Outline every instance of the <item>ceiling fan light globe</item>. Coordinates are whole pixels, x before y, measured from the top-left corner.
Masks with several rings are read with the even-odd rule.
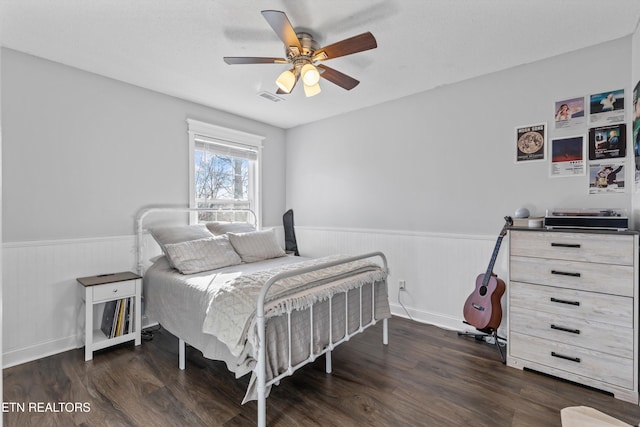
[[[315,85],[311,85],[303,84],[304,90],[306,97],[311,97],[316,95],[320,93],[321,91],[320,85],[317,82]]]
[[[278,77],[276,81],[276,85],[283,91],[287,93],[290,93],[294,86],[296,81],[295,74],[290,70],[286,70]]]
[[[318,84],[320,78],[320,74],[316,67],[309,63],[303,66],[301,70],[301,74],[304,84],[309,86],[313,86]]]

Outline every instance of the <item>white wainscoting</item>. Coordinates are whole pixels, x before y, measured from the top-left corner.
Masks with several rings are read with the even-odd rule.
[[[120,271],[136,271],[135,236],[117,236],[113,237],[8,243],[3,243],[3,364],[5,368],[82,346],[83,305],[76,278]],[[398,280],[406,280],[407,290],[401,294],[401,301],[415,320],[451,329],[466,329],[462,323],[462,309],[467,296],[473,291],[476,276],[486,270],[496,237],[482,236],[375,230],[296,227],[297,242],[303,256],[322,256],[335,253],[353,254],[381,250],[387,256],[390,269],[389,289],[392,312],[397,315],[407,317],[406,313],[398,302]],[[501,277],[506,277],[506,248],[502,248],[494,271]],[[276,235],[283,241],[283,227],[275,226]]]
[[[399,302],[398,297],[414,320],[456,330],[468,330],[473,328],[463,324],[463,308],[467,297],[475,290],[475,278],[486,271],[498,236],[490,236],[359,229],[339,229],[296,226],[296,238],[301,255],[314,257],[334,253],[356,254],[379,250],[386,254],[390,271],[389,280],[389,297],[393,315],[408,317],[406,312]],[[507,273],[507,239],[505,239],[493,271],[506,282]],[[398,292],[398,280],[406,280],[406,291]],[[501,307],[506,307],[504,296]]]
[[[84,323],[84,309],[76,278],[120,271],[135,271],[135,236],[119,236],[115,237],[8,243],[3,243],[3,366],[8,367],[82,346],[80,329]]]

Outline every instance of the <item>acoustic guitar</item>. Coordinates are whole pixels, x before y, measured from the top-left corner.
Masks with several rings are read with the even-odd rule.
[[[506,287],[504,281],[498,278],[493,272],[493,268],[503,239],[507,232],[507,228],[513,224],[512,217],[505,216],[505,224],[502,229],[498,238],[489,264],[486,273],[478,275],[476,279],[475,290],[467,299],[464,306],[463,314],[467,323],[484,332],[486,331],[495,330],[499,327],[502,317],[502,312],[500,300],[505,291]]]

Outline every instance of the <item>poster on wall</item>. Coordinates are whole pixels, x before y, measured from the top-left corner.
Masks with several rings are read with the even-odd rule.
[[[563,129],[574,128],[582,126],[585,124],[585,101],[583,97],[567,99],[555,102],[555,129]]]
[[[622,159],[615,162],[589,165],[589,194],[616,193],[621,193],[625,191],[625,179],[624,160]]]
[[[586,164],[585,160],[586,156],[585,135],[574,136],[552,139],[550,145],[550,155],[551,159],[550,166],[550,177],[561,177],[580,176],[586,174]]]
[[[516,128],[516,163],[544,160],[545,158],[546,146],[546,123],[532,125],[519,127]]]
[[[610,158],[624,158],[626,155],[626,124],[620,124],[608,126],[598,127],[589,129],[589,160],[598,160]]]
[[[622,88],[617,90],[609,91],[590,95],[589,116],[589,120],[590,124],[605,124],[623,122],[625,118],[624,91]]]
[[[640,193],[640,99],[640,80],[636,85],[633,91],[633,113],[632,132],[635,169],[635,191]]]

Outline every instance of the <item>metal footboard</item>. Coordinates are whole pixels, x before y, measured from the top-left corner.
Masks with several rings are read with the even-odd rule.
[[[313,304],[309,309],[310,322],[309,357],[296,365],[292,365],[292,344],[291,309],[287,313],[288,351],[288,368],[282,373],[267,381],[266,376],[266,333],[265,304],[266,296],[271,286],[276,282],[283,279],[351,262],[376,257],[380,257],[383,263],[384,272],[388,272],[387,260],[383,252],[373,252],[318,265],[280,273],[270,278],[261,289],[256,306],[256,319],[258,334],[258,361],[254,371],[257,377],[258,423],[259,427],[266,427],[266,394],[267,388],[285,377],[290,375],[301,367],[314,361],[319,356],[326,354],[326,372],[330,373],[332,369],[331,362],[331,351],[338,345],[348,340],[353,336],[364,331],[368,327],[376,324],[375,311],[375,281],[370,284],[366,283],[359,285],[359,326],[353,333],[349,333],[349,322],[348,315],[349,309],[348,290],[344,291],[345,295],[345,307],[344,314],[345,326],[344,337],[337,342],[333,343],[333,311],[332,297],[329,298],[329,341],[327,346],[319,352],[314,352]],[[363,308],[362,291],[363,287],[371,285],[371,320],[363,325]],[[388,345],[388,324],[387,319],[383,319],[383,344]]]

